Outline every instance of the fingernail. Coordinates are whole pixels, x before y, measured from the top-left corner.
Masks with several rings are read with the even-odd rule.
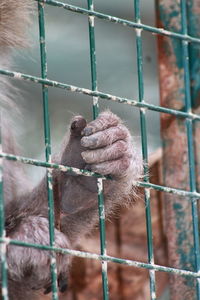
[[[91,135],[93,131],[91,127],[85,127],[82,132],[82,135],[87,135],[85,136]]]
[[[98,143],[98,138],[96,137],[89,137],[85,136],[81,138],[81,145],[84,147],[96,147]]]

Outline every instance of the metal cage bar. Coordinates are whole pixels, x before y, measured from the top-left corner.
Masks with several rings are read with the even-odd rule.
[[[41,84],[52,87],[58,88],[65,89],[69,91],[78,93],[86,95],[93,97],[97,97],[101,99],[104,99],[115,102],[128,105],[139,108],[145,108],[154,111],[162,113],[170,114],[180,118],[189,118],[195,120],[200,121],[200,115],[192,113],[187,113],[181,110],[172,109],[155,105],[149,103],[144,100],[141,102],[136,101],[138,100],[133,99],[123,98],[118,96],[105,93],[98,91],[93,91],[89,89],[83,88],[52,80],[48,79],[44,79],[40,77],[30,75],[3,69],[0,69],[0,74],[14,78],[18,80],[23,80],[32,82],[37,84]]]
[[[192,120],[187,118],[185,121],[186,122],[187,136],[188,155],[189,165],[189,170],[190,192],[196,192],[196,185],[195,162],[194,152],[193,139],[193,124]],[[192,111],[191,99],[190,82],[189,54],[188,42],[183,40],[182,43],[182,55],[184,72],[185,104],[185,109],[188,114]],[[194,244],[195,268],[198,273],[200,270],[200,254],[199,233],[198,210],[197,205],[197,200],[191,197],[193,230]],[[182,35],[188,35],[187,20],[187,7],[186,0],[181,0],[181,19]],[[197,279],[197,299],[200,300],[200,279]]]
[[[144,29],[144,30],[157,34],[165,35],[171,37],[172,37],[183,40],[187,40],[190,42],[196,43],[200,43],[200,39],[189,35],[185,35],[177,33],[172,31],[166,30],[163,28],[159,28],[140,23],[141,24],[124,19],[105,14],[96,11],[92,11],[76,6],[58,1],[50,0],[40,0],[40,1],[52,6],[59,7],[73,12],[91,16],[110,22],[118,24],[132,28]],[[39,0],[34,0],[37,1]]]
[[[153,270],[161,272],[165,272],[176,275],[183,276],[187,278],[200,278],[200,273],[196,272],[178,269],[176,268],[168,267],[156,264],[151,264],[138,261],[131,260],[114,257],[107,255],[103,256],[95,253],[85,252],[87,251],[81,251],[64,248],[60,248],[54,247],[38,244],[28,243],[16,240],[9,240],[9,241],[5,238],[0,238],[0,243],[6,242],[12,245],[15,245],[21,247],[29,247],[42,250],[45,251],[53,251],[57,253],[67,254],[70,255],[80,257],[87,259],[92,259],[102,261],[102,260],[115,263],[122,264],[126,265],[130,267],[143,268],[149,270]]]
[[[42,78],[47,79],[47,58],[46,54],[45,31],[45,26],[44,7],[44,3],[38,2],[38,8],[39,26],[40,46],[41,68],[41,74]],[[48,97],[48,86],[42,85],[43,108],[44,130],[45,147],[46,161],[51,164],[51,146],[50,127]],[[47,169],[46,172],[47,184],[48,206],[49,230],[49,238],[50,246],[55,247],[55,238],[54,229],[55,225],[54,218],[54,205],[53,192],[52,185],[53,187],[52,169]],[[58,300],[57,278],[56,255],[54,252],[51,252],[51,257],[50,255],[51,260],[50,265],[51,272],[52,288],[52,300]]]
[[[0,264],[1,272],[1,279],[2,285],[1,294],[2,300],[8,300],[8,284],[7,271],[8,265],[7,267],[6,250],[7,244],[6,239],[4,242],[0,244],[0,254],[1,266]],[[6,235],[5,228],[5,217],[4,204],[3,185],[3,158],[0,158],[0,238],[5,239]],[[1,120],[2,120],[1,116],[2,112],[0,112],[0,148],[2,152],[2,136],[1,132],[2,126]]]
[[[143,69],[143,63],[142,40],[142,36],[141,38],[142,29],[138,28],[140,29],[136,29],[136,50],[137,60],[138,82],[138,86],[139,102],[142,103],[144,99],[144,92]],[[153,243],[153,236],[152,229],[151,214],[150,197],[150,193],[149,189],[145,188],[144,189],[145,204],[146,222],[147,239],[148,253],[148,261],[150,264],[154,264]],[[144,108],[140,108],[140,123],[141,135],[142,151],[142,155],[144,163],[144,181],[148,183],[149,181],[148,154],[147,143],[148,145],[147,138],[146,115],[146,111]],[[154,269],[149,271],[150,281],[150,290],[151,300],[156,300],[156,290],[155,273]],[[141,23],[140,0],[134,0],[135,16],[135,20],[137,24]]]
[[[101,255],[106,255],[106,243],[105,220],[105,209],[103,191],[103,179],[101,178],[97,178],[98,203],[99,216],[100,238],[100,247]],[[90,52],[91,77],[92,85],[92,91],[97,91],[97,77],[96,58],[95,35],[94,23],[94,19],[93,15],[88,17],[89,29]],[[103,295],[103,299],[107,300],[109,299],[108,282],[107,266],[107,262],[102,260],[102,281]],[[99,108],[98,97],[94,96],[93,97],[93,117],[94,119],[98,117],[99,113]],[[93,0],[87,0],[88,6],[89,11],[94,11],[94,4]]]
[[[67,172],[69,175],[74,176],[81,175],[86,176],[90,176],[98,178],[107,179],[112,179],[108,176],[103,176],[93,172],[82,169],[79,169],[63,165],[59,165],[54,163],[50,163],[38,160],[20,156],[17,156],[5,153],[1,152],[3,153],[0,153],[0,158],[2,157],[8,160],[17,161],[26,164],[52,169],[56,169],[62,172]],[[173,188],[159,185],[145,182],[140,182],[139,180],[136,184],[137,186],[145,188],[154,189],[158,191],[167,193],[174,194],[186,197],[190,197],[195,199],[200,200],[200,193],[196,192],[192,192],[176,188]]]
[[[27,74],[0,69],[0,74],[11,77],[41,84],[42,88],[44,115],[44,123],[46,155],[46,162],[0,152],[0,157],[1,163],[3,158],[24,163],[47,168],[47,185],[49,212],[49,223],[50,245],[46,246],[37,244],[26,243],[21,241],[9,240],[5,237],[4,222],[3,188],[2,175],[2,166],[0,170],[0,228],[2,292],[3,300],[8,300],[7,285],[6,244],[15,245],[21,247],[31,247],[45,251],[51,252],[51,269],[53,297],[54,300],[58,300],[56,269],[56,253],[60,253],[98,260],[102,262],[103,294],[104,300],[108,300],[107,266],[107,262],[112,262],[121,264],[125,264],[131,267],[143,268],[150,271],[150,286],[151,300],[156,299],[156,291],[155,272],[160,271],[197,279],[197,296],[200,300],[200,257],[198,223],[197,201],[200,199],[200,193],[197,192],[196,187],[195,163],[193,144],[193,121],[200,121],[200,115],[192,113],[191,107],[189,63],[188,43],[193,43],[200,44],[200,38],[194,37],[188,34],[187,26],[186,5],[186,0],[181,0],[181,20],[182,30],[180,33],[154,27],[141,23],[140,16],[140,0],[134,0],[135,6],[135,22],[130,21],[94,11],[93,0],[88,0],[88,9],[52,0],[36,0],[38,4],[40,36],[41,66],[41,77],[32,76]],[[55,164],[51,162],[51,151],[50,128],[48,105],[48,86],[69,90],[69,91],[81,93],[93,97],[93,115],[95,119],[98,115],[98,99],[104,99],[135,107],[140,110],[140,116],[143,158],[145,162],[144,171],[145,175],[144,182],[138,182],[137,185],[145,188],[145,193],[148,249],[148,263],[108,256],[106,252],[105,227],[105,219],[103,197],[103,180],[110,180],[109,176],[101,176],[92,172]],[[100,222],[101,255],[68,249],[55,248],[54,225],[54,208],[52,186],[52,173],[53,169],[58,169],[73,176],[80,175],[89,176],[93,176],[97,178]],[[47,78],[47,65],[45,39],[45,31],[44,8],[45,4],[55,7],[62,8],[72,12],[86,15],[89,19],[90,56],[91,62],[91,74],[92,90],[54,81]],[[194,242],[194,250],[196,266],[195,271],[190,271],[157,265],[154,263],[153,250],[153,244],[151,224],[150,195],[148,190],[155,189],[164,192],[189,197],[192,207]],[[95,45],[94,18],[98,18],[110,22],[133,28],[136,32],[136,39],[138,74],[138,80],[139,100],[123,98],[98,91],[97,84],[97,75]],[[187,130],[188,156],[189,160],[190,187],[190,191],[169,187],[156,185],[149,182],[147,165],[148,161],[147,143],[146,120],[145,113],[146,109],[175,116],[177,118],[184,118]],[[184,68],[185,98],[185,106],[183,110],[178,110],[151,104],[145,101],[144,96],[143,70],[142,67],[142,48],[141,29],[152,33],[162,35],[182,41],[182,56]]]

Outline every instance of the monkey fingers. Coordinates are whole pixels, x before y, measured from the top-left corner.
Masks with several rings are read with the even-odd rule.
[[[127,128],[123,125],[122,124],[115,127],[113,127],[100,131],[89,136],[86,136],[82,137],[81,141],[81,145],[84,147],[91,149],[93,149],[103,147],[111,144],[119,140],[124,140],[128,138],[129,137],[129,133]]]
[[[96,164],[107,161],[111,160],[115,160],[120,158],[124,155],[128,148],[128,146],[126,142],[122,140],[120,140],[106,147],[94,150],[87,150],[81,153],[81,154],[83,158],[87,164]]]
[[[89,168],[90,168],[91,171],[99,173],[103,175],[111,175],[115,176],[120,177],[125,175],[130,165],[131,161],[131,157],[127,155],[126,155],[120,159],[108,161],[97,164],[91,164]]]
[[[82,134],[83,135],[88,136],[95,133],[106,129],[112,127],[116,126],[121,123],[121,122],[120,118],[111,112],[110,111],[106,111],[102,113],[101,113],[97,119],[93,121],[92,121],[83,129]]]

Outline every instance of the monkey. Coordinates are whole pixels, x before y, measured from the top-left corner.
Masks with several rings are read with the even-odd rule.
[[[72,119],[69,131],[64,138],[59,153],[54,156],[52,161],[61,165],[83,169],[98,173],[102,175],[109,175],[113,179],[104,181],[104,191],[106,214],[110,213],[117,205],[121,205],[130,194],[135,191],[134,183],[142,177],[143,163],[141,158],[133,144],[130,132],[119,117],[109,111],[103,111],[95,120],[88,122],[79,114]],[[29,243],[34,243],[42,245],[49,245],[49,231],[47,195],[47,176],[46,174],[34,188],[30,187],[19,162],[10,162],[4,158],[3,164],[4,199],[5,205],[5,222],[6,234],[8,238]],[[55,217],[55,247],[62,248],[74,249],[81,237],[90,231],[98,220],[97,187],[97,178],[80,175],[73,176],[53,168],[52,173],[52,179],[54,195]],[[51,261],[49,252],[34,248],[14,246],[8,243],[7,248],[8,282],[9,300],[37,300],[41,295],[51,293],[51,284],[50,265]],[[0,7],[0,44],[1,52],[0,67],[9,69],[12,65],[12,57],[11,52],[12,48],[28,46],[24,28],[30,24],[33,4],[32,0],[1,0]],[[56,258],[58,287],[61,294],[67,287],[67,275],[70,270],[70,256],[57,253]],[[16,155],[17,148],[8,119],[1,118],[1,128],[3,152]],[[12,100],[12,86],[8,78],[1,76],[0,86],[1,104],[1,111],[15,107]]]

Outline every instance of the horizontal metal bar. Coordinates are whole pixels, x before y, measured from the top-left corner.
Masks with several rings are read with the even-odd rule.
[[[107,179],[111,179],[110,177],[106,177],[101,175],[87,170],[75,168],[53,163],[46,162],[34,159],[28,158],[21,156],[16,156],[14,155],[1,152],[0,154],[0,158],[4,158],[8,160],[15,161],[39,167],[43,167],[51,169],[56,169],[60,171],[68,173],[69,175],[76,176],[82,175],[87,176],[93,176],[97,178]]]
[[[10,238],[0,238],[0,243],[4,243],[7,245],[15,245],[17,246],[33,248],[45,251],[53,251],[64,254],[71,255],[84,258],[110,262],[127,265],[131,267],[141,268],[158,271],[170,273],[186,277],[200,278],[200,273],[184,270],[168,267],[163,266],[155,264],[146,263],[137,261],[124,259],[111,256],[107,255],[100,255],[93,253],[88,252],[69,249],[65,248],[65,249],[61,248],[53,247],[46,245],[36,244],[30,243],[26,243],[22,241],[9,239]]]
[[[200,199],[200,193],[196,192],[192,192],[179,189],[163,186],[150,183],[144,182],[136,182],[136,185],[140,187],[152,189],[154,189],[158,191],[174,194],[185,197],[190,197],[198,199]]]
[[[158,28],[144,24],[135,22],[120,18],[105,14],[96,11],[92,11],[87,9],[57,1],[51,0],[40,0],[40,2],[43,2],[49,5],[58,7],[74,12],[82,14],[89,16],[93,16],[99,19],[105,20],[110,22],[115,23],[132,28],[138,29],[142,29],[148,31],[152,33],[157,34],[163,35],[184,40],[195,43],[200,43],[200,39],[189,35],[183,35],[183,34],[170,31],[163,28]],[[38,0],[34,0],[37,1],[38,3]]]
[[[10,154],[8,154],[4,152],[0,153],[0,158],[4,158],[8,160],[20,162],[26,164],[32,165],[37,167],[41,167],[55,169],[65,172],[72,176],[77,176],[81,175],[86,176],[92,176],[97,178],[101,178],[105,180],[107,179],[111,180],[113,178],[110,176],[103,176],[97,173],[86,170],[70,167],[58,164],[46,162],[21,156],[17,156]],[[174,194],[195,199],[200,199],[200,193],[195,192],[191,192],[174,188],[168,187],[163,186],[145,182],[141,182],[137,181],[139,182],[135,182],[135,185],[139,187],[153,189],[163,192],[171,193]]]
[[[99,97],[99,98],[108,100],[133,106],[136,107],[150,110],[159,112],[173,115],[177,117],[188,118],[194,120],[200,121],[200,115],[189,113],[184,112],[173,109],[162,107],[147,103],[146,101],[139,102],[135,100],[124,98],[109,94],[98,91],[93,91],[89,89],[83,88],[52,80],[47,79],[43,79],[39,77],[33,76],[27,74],[1,69],[0,70],[0,74],[4,75],[20,80],[20,79],[49,86],[68,90],[68,91],[75,92],[83,94],[90,96]]]

